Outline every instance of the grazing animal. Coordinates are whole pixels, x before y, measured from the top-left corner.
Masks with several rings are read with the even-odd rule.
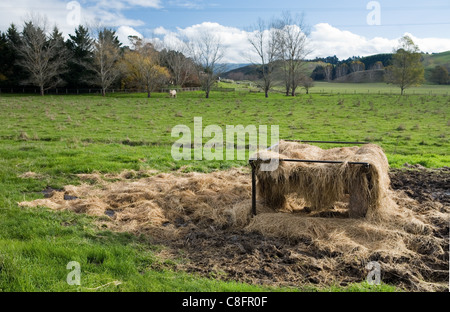
[[[172,90],[169,92],[171,97],[174,98],[178,97],[177,96],[177,94],[176,90]]]

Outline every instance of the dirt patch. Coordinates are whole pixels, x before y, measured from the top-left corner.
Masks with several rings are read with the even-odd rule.
[[[449,217],[448,180],[450,172],[448,168],[437,170],[395,170],[390,172],[391,183],[390,202],[382,218],[349,219],[345,213],[345,209],[337,205],[328,211],[317,213],[310,210],[294,196],[289,198],[286,212],[275,212],[258,200],[257,207],[258,215],[251,219],[251,182],[249,170],[245,168],[207,174],[193,173],[154,174],[143,179],[140,175],[123,173],[115,177],[98,175],[79,177],[91,183],[78,186],[66,186],[63,191],[54,190],[50,197],[20,204],[24,206],[45,206],[56,210],[63,209],[100,216],[99,222],[112,230],[147,235],[152,242],[167,246],[162,256],[177,259],[182,257],[187,261],[177,262],[175,269],[198,273],[205,276],[265,285],[296,286],[311,284],[320,286],[341,285],[365,280],[369,272],[365,267],[369,262],[376,261],[381,265],[381,281],[412,291],[448,291],[449,273]]]
[[[450,203],[450,167],[446,167],[439,169],[426,169],[420,166],[417,166],[410,169],[391,170],[391,184],[394,189],[402,190],[411,198],[416,199],[419,203],[428,202],[438,202],[449,207]]]

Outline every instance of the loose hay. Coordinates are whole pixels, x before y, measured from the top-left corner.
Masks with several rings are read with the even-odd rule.
[[[305,210],[305,202],[292,194],[285,197],[284,212],[278,212],[261,200],[257,201],[257,217],[251,218],[251,173],[245,168],[207,174],[197,173],[152,173],[150,177],[128,180],[129,174],[88,177],[80,176],[81,181],[89,181],[78,186],[66,186],[62,192],[54,191],[50,198],[18,203],[27,207],[43,206],[58,210],[67,210],[101,217],[98,221],[112,230],[148,235],[159,242],[187,242],[192,234],[204,231],[216,233],[230,233],[234,231],[242,231],[246,233],[259,233],[267,238],[276,238],[290,245],[305,246],[309,252],[316,257],[317,266],[323,268],[323,279],[332,282],[337,281],[332,276],[337,265],[362,266],[360,280],[365,280],[364,264],[374,260],[382,263],[383,275],[381,280],[414,290],[434,290],[443,288],[442,272],[433,269],[437,264],[448,260],[448,245],[446,239],[433,234],[442,230],[437,227],[449,222],[448,208],[431,207],[421,214],[408,209],[412,201],[404,193],[381,189],[375,200],[381,202],[382,207],[377,207],[383,214],[372,213],[366,218],[348,218],[343,214],[333,218],[323,218],[321,213]],[[337,205],[333,211],[345,211],[345,205]],[[434,256],[432,268],[424,261]],[[65,200],[64,195],[74,196],[76,200]],[[365,161],[365,154],[361,153],[358,160]],[[388,181],[382,172],[378,178]],[[305,269],[313,264],[305,262]],[[436,280],[435,276],[439,276],[438,282],[428,283]],[[242,251],[252,250],[241,246]],[[317,155],[322,152],[315,148]],[[347,150],[337,150],[343,154]],[[358,150],[351,148],[352,153]],[[281,174],[276,177],[287,177]],[[328,199],[322,203],[332,201]]]
[[[323,150],[319,147],[291,142],[281,141],[278,146],[278,153],[270,152],[260,152],[255,155],[258,159],[255,163],[258,180],[258,194],[271,206],[278,210],[285,208],[287,194],[295,193],[305,200],[310,209],[319,211],[331,208],[336,202],[345,200],[347,194],[350,194],[348,207],[350,217],[366,217],[374,218],[383,214],[382,209],[387,206],[382,203],[387,198],[386,194],[389,188],[388,162],[384,153],[379,146],[371,144],[365,145],[360,148],[354,147],[335,148],[327,150]],[[261,164],[273,158],[288,159],[344,161],[344,164],[334,164],[291,162],[280,161],[278,168],[273,171],[261,171]],[[364,162],[370,164],[369,169],[361,165],[352,165],[347,162]]]

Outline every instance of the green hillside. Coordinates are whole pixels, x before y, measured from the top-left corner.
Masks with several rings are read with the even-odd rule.
[[[447,68],[450,73],[450,51],[445,51],[447,52],[428,54],[423,54],[423,62],[425,69],[425,79],[429,81],[433,69],[437,66],[443,66]],[[240,67],[229,71],[223,74],[222,77],[239,81],[245,80],[254,81],[261,78],[261,65],[252,65]],[[346,76],[336,79],[336,82],[383,82],[383,76],[381,72],[368,70],[363,72],[352,73]],[[378,54],[361,58],[361,62],[371,64],[378,60],[383,60],[383,64],[387,67],[388,63],[385,64],[386,58],[389,54]],[[305,63],[306,69],[305,73],[309,76],[317,65],[324,65],[325,63],[318,61],[308,61]],[[280,79],[280,73],[276,70],[274,74],[276,80]],[[366,66],[366,68],[370,67],[372,66]]]
[[[439,53],[429,54],[424,55],[424,58],[423,63],[426,69],[430,69],[435,67],[436,66],[441,65],[446,67],[450,69],[450,51],[446,51],[446,52]]]
[[[423,56],[423,62],[425,69],[425,78],[428,82],[429,81],[432,74],[433,69],[437,66],[444,66],[450,73],[450,51],[446,51],[441,53],[427,54]]]

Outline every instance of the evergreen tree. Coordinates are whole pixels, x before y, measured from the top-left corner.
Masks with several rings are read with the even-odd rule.
[[[0,73],[2,73],[6,79],[0,81],[0,85],[9,86],[18,86],[22,80],[24,80],[27,76],[26,72],[17,64],[19,57],[16,52],[14,47],[18,45],[20,41],[20,34],[14,24],[11,24],[7,31],[2,36],[2,48],[0,59]]]
[[[10,76],[10,65],[7,61],[8,49],[8,43],[6,34],[0,31],[0,84],[2,84],[6,81],[8,80],[8,76]]]
[[[70,87],[77,88],[87,87],[90,86],[89,82],[94,74],[94,72],[89,68],[92,68],[92,59],[93,39],[90,37],[88,28],[81,25],[75,30],[75,35],[70,34],[68,39],[66,45],[72,56],[68,64],[68,71],[65,75],[65,79]]]

